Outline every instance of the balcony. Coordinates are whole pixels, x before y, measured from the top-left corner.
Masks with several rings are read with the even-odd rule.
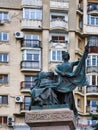
[[[20,85],[21,92],[30,92],[30,90],[35,84],[35,82],[33,81],[22,81]]]
[[[50,28],[51,30],[56,29],[61,29],[68,30],[68,22],[64,20],[58,19],[54,20],[53,19],[50,23]]]
[[[51,40],[50,43],[50,48],[55,48],[53,47],[57,48],[61,49],[59,48],[64,49],[68,49],[68,41],[66,40],[67,41],[61,40]]]
[[[92,73],[93,72],[98,73],[98,66],[89,66],[87,67],[86,68],[86,73]]]
[[[97,46],[89,46],[89,53],[98,53],[98,44],[97,42]]]
[[[87,105],[86,107],[86,111],[87,113],[94,112],[92,113],[97,113],[98,112],[97,108],[98,110],[97,106],[93,106]]]
[[[22,0],[22,6],[42,6],[42,0]]]
[[[33,19],[35,20],[31,19],[22,19],[21,26],[21,30],[29,29],[33,29],[42,30],[42,21],[41,20],[37,20]]]
[[[59,0],[50,0],[50,8],[55,8],[59,9],[57,8],[62,9],[67,9],[68,11],[69,5],[69,0],[61,0],[63,1]]]
[[[98,25],[94,25],[86,24],[88,25],[83,25],[84,33],[84,34],[97,35],[98,33]]]
[[[25,39],[24,38],[21,42],[21,47],[24,48],[40,48],[41,44],[41,41],[37,40]]]
[[[41,69],[41,63],[38,61],[21,61],[21,71],[40,71]]]
[[[92,86],[94,85],[90,86],[87,86],[86,91],[86,93],[98,93],[98,86]]]

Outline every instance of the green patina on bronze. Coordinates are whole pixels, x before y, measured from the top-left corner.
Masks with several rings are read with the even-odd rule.
[[[86,77],[85,68],[85,59],[87,58],[88,52],[88,45],[89,47],[88,43],[85,48],[85,50],[82,57],[79,61],[73,62],[69,62],[70,57],[68,52],[63,51],[62,53],[63,63],[57,65],[55,71],[58,74],[56,75],[55,76],[53,72],[43,72],[43,71],[38,73],[37,76],[36,81],[35,79],[35,84],[32,88],[30,93],[32,98],[31,106],[30,107],[31,109],[36,108],[36,109],[39,108],[39,109],[44,108],[48,108],[49,105],[49,108],[54,108],[57,106],[58,109],[61,106],[69,106],[69,108],[73,110],[76,115],[77,115],[77,112],[74,101],[73,90],[77,87],[82,87],[88,84]],[[78,65],[77,66],[76,68],[73,72],[74,66]],[[65,104],[67,105],[64,105]]]

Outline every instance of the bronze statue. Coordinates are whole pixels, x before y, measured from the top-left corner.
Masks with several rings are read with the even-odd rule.
[[[31,92],[32,99],[33,103],[30,105],[36,105],[41,106],[46,105],[61,104],[65,104],[70,107],[69,108],[73,110],[75,115],[77,115],[77,112],[74,101],[73,90],[77,87],[82,87],[88,84],[86,77],[85,70],[85,59],[87,58],[88,52],[88,43],[85,48],[85,50],[82,57],[79,61],[73,62],[69,62],[70,57],[68,52],[63,51],[62,54],[63,63],[58,65],[57,65],[55,70],[57,74],[57,76],[52,72],[40,72],[37,76],[36,83],[34,87],[32,87]],[[76,69],[73,71],[74,66],[75,66],[77,65]]]
[[[32,103],[32,105],[40,105],[38,106],[49,105],[58,104],[58,101],[56,93],[55,95],[54,89],[57,85],[57,82],[56,84],[54,77],[55,79],[54,73],[52,72],[45,72],[41,71],[43,72],[39,72],[35,81],[35,87],[34,85],[31,89]]]

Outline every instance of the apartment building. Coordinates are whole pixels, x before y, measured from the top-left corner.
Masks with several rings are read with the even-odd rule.
[[[79,117],[77,121],[78,130],[87,129],[94,123],[97,121],[92,121],[89,115],[90,111],[97,114],[98,91],[98,28],[98,0],[8,0],[0,0],[0,129],[5,130],[5,129],[10,130],[31,130],[25,123],[25,112],[29,111],[29,106],[31,99],[30,94],[30,89],[34,84],[34,80],[37,73],[41,71],[54,71],[55,67],[58,63],[62,63],[62,51],[68,51],[71,57],[70,61],[74,61],[80,59],[84,51],[84,47],[89,40],[89,55],[86,62],[86,69],[89,85],[82,88],[77,88],[74,93],[75,97],[76,105],[79,112]]]

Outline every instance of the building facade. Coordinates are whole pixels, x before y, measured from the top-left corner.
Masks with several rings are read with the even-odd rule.
[[[98,86],[98,26],[98,0],[36,0],[0,0],[0,128],[3,130],[7,129],[10,130],[30,130],[30,128],[26,125],[24,120],[25,116],[25,112],[29,111],[29,106],[31,99],[29,92],[30,92],[30,88],[34,85],[34,80],[37,73],[41,71],[54,71],[55,67],[58,63],[62,63],[62,51],[68,51],[70,54],[70,61],[74,61],[80,59],[82,55],[84,50],[84,46],[89,42],[89,55],[86,62],[86,71],[89,83],[89,85],[82,88],[77,88],[74,92],[75,99],[77,108],[79,113],[79,118],[77,121],[78,129],[86,129],[90,127],[94,123],[97,121],[92,121],[89,115],[89,111],[93,112],[97,115],[98,90],[97,92]]]

